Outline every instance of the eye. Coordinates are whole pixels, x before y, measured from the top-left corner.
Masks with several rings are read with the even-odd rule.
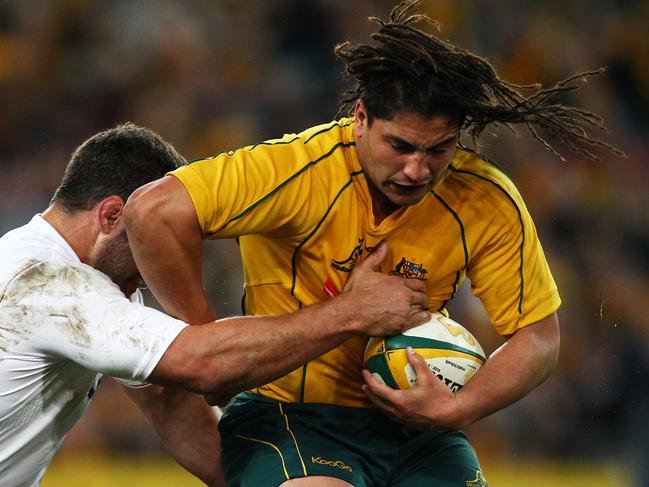
[[[409,153],[413,151],[414,147],[408,144],[400,142],[391,142],[390,144],[394,150],[400,153]]]
[[[430,154],[435,155],[439,155],[448,153],[450,149],[451,150],[455,148],[455,144],[450,143],[446,143],[441,145],[430,148],[427,152]]]

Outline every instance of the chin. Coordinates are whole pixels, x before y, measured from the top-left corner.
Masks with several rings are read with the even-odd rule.
[[[129,297],[134,293],[140,288],[144,288],[146,287],[142,279],[134,279],[126,282],[121,285],[120,288],[125,295]]]
[[[125,295],[126,297],[130,297],[132,294],[136,292],[137,288],[136,286],[132,285],[125,285],[127,286],[123,286],[120,288]]]
[[[401,195],[392,198],[391,200],[393,204],[400,207],[403,206],[410,206],[415,205],[422,201],[428,192],[424,192],[420,195],[405,196]]]

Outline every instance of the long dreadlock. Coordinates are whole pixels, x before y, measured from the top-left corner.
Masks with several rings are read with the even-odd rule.
[[[589,134],[591,129],[604,130],[602,118],[591,112],[555,102],[556,95],[576,90],[591,77],[600,74],[604,69],[581,72],[544,89],[539,84],[519,85],[502,80],[485,59],[444,41],[411,25],[421,21],[431,24],[439,31],[439,25],[424,14],[411,12],[422,0],[404,0],[391,11],[389,21],[369,17],[381,27],[371,37],[377,45],[342,43],[336,46],[334,53],[345,61],[345,74],[355,79],[356,85],[344,94],[339,111],[339,117],[351,114],[358,99],[362,99],[367,109],[369,123],[375,118],[390,119],[399,111],[407,110],[426,116],[443,115],[450,116],[472,135],[475,142],[487,126],[501,124],[514,131],[512,124],[525,124],[530,133],[549,150],[564,161],[563,156],[538,132],[539,127],[550,133],[553,139],[594,160],[599,159],[587,147],[600,147],[622,156],[621,150]],[[531,92],[526,97],[522,92]]]

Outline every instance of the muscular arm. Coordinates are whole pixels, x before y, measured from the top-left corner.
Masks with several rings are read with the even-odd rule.
[[[168,313],[189,323],[196,324],[214,320],[216,316],[209,303],[202,285],[202,236],[193,202],[182,183],[174,176],[166,176],[136,190],[129,199],[124,210],[125,223],[129,240],[138,268],[150,289]]]
[[[183,330],[165,353],[148,380],[163,385],[179,386],[203,393],[216,393],[221,397],[229,397],[241,391],[264,384],[284,375],[310,360],[328,351],[354,335],[363,334],[374,336],[394,334],[429,319],[424,285],[420,281],[402,279],[372,271],[386,255],[386,247],[382,244],[378,251],[356,267],[343,294],[325,303],[317,304],[287,315],[275,316],[235,317],[208,324],[188,327]]]
[[[557,315],[553,314],[514,333],[509,340],[493,353],[485,364],[466,386],[457,393],[453,393],[430,372],[423,359],[417,355],[410,355],[409,359],[417,373],[417,384],[409,391],[395,391],[380,383],[365,370],[364,374],[367,384],[363,387],[375,404],[396,419],[414,428],[462,428],[522,398],[547,378],[556,366],[559,350],[559,325]]]
[[[147,421],[156,432],[166,448],[179,464],[210,486],[225,486],[219,458],[221,453],[220,442],[217,426],[217,411],[208,406],[201,396],[181,390],[152,385],[144,388],[123,387],[125,391],[146,417]]]

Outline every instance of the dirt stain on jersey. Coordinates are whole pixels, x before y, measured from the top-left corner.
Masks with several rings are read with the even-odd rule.
[[[30,260],[19,270],[0,293],[0,350],[7,352],[25,338],[41,321],[44,317],[59,317],[63,331],[69,333],[77,345],[87,346],[91,340],[86,328],[86,322],[77,305],[68,305],[65,301],[79,302],[92,289],[94,276],[68,263]]]
[[[35,316],[33,312],[29,307],[17,305],[9,307],[0,305],[0,351],[5,352],[10,352],[29,334],[28,330],[21,326],[15,326],[19,323],[25,323],[34,320]]]
[[[87,330],[87,323],[77,306],[76,306],[68,310],[67,316],[67,321],[62,321],[64,330],[70,334],[75,344],[82,346],[89,346],[91,342],[91,338]]]

